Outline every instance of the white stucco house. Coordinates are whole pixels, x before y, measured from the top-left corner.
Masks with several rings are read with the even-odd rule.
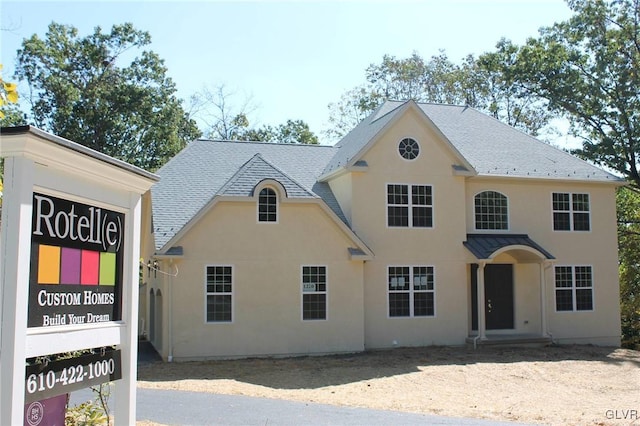
[[[402,346],[485,344],[506,340],[534,342],[584,343],[619,346],[620,325],[615,193],[623,180],[468,107],[388,101],[334,146],[319,146],[202,140],[195,140],[157,172],[161,179],[144,198],[142,252],[145,264],[141,294],[145,333],[165,360],[336,353]]]

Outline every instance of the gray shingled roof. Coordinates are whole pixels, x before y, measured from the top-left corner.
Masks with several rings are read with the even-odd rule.
[[[157,172],[161,179],[152,189],[153,221],[157,251],[161,249],[204,207],[217,195],[238,196],[250,196],[255,185],[265,179],[275,179],[284,186],[289,198],[322,198],[345,224],[346,219],[327,183],[318,183],[317,179],[327,163],[335,154],[336,148],[327,146],[201,140],[192,142]]]
[[[420,103],[416,104],[459,152],[474,168],[479,175],[491,175],[591,181],[602,182],[617,182],[621,179],[557,148],[545,143],[470,107],[449,105]],[[378,133],[403,110],[403,106],[413,102],[388,101],[356,127],[337,146],[339,151],[323,172],[327,174],[335,171],[356,157]]]

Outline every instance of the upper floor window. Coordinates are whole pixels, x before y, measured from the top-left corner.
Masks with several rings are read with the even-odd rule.
[[[327,274],[325,266],[303,266],[302,271],[302,310],[303,320],[325,320],[327,317]]]
[[[393,227],[433,227],[433,205],[432,186],[425,185],[387,184],[387,216],[388,226]]]
[[[277,222],[277,196],[275,191],[271,188],[264,188],[259,192],[258,205],[258,222]]]
[[[553,229],[556,231],[590,231],[590,209],[589,194],[581,193],[552,193],[553,223]]]
[[[408,317],[431,316],[435,316],[435,303],[434,270],[434,266],[388,266],[388,305],[390,317]]]
[[[556,307],[557,311],[587,311],[593,309],[593,283],[592,270],[591,266],[555,266],[555,285]]]
[[[206,266],[206,284],[205,288],[206,302],[206,322],[232,322],[232,288],[233,284],[232,273],[232,266]]]
[[[498,192],[492,191],[485,191],[476,195],[474,199],[475,209],[475,228],[478,230],[506,230],[509,228],[508,219],[508,201],[506,196]]]
[[[400,142],[398,147],[399,153],[402,157],[408,160],[412,160],[416,158],[419,154],[419,145],[417,141],[411,138],[403,138]]]

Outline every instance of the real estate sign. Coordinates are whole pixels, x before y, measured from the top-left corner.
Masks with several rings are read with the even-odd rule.
[[[34,192],[33,201],[31,264],[29,291],[28,328],[86,324],[121,320],[122,293],[123,235],[125,215],[108,209]]]
[[[0,417],[0,425],[46,424],[48,398],[107,381],[113,381],[115,399],[114,426],[135,424],[136,386],[136,351],[138,336],[138,313],[140,236],[142,195],[158,180],[157,176],[129,164],[30,126],[0,129],[0,156],[4,159],[3,194],[0,224]]]

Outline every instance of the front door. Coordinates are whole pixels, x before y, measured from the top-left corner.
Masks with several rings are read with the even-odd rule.
[[[485,330],[510,329],[514,329],[514,301],[513,278],[513,265],[509,264],[487,264],[484,269],[485,279]],[[477,331],[477,269],[478,265],[472,265],[471,275],[472,287],[472,329]]]

